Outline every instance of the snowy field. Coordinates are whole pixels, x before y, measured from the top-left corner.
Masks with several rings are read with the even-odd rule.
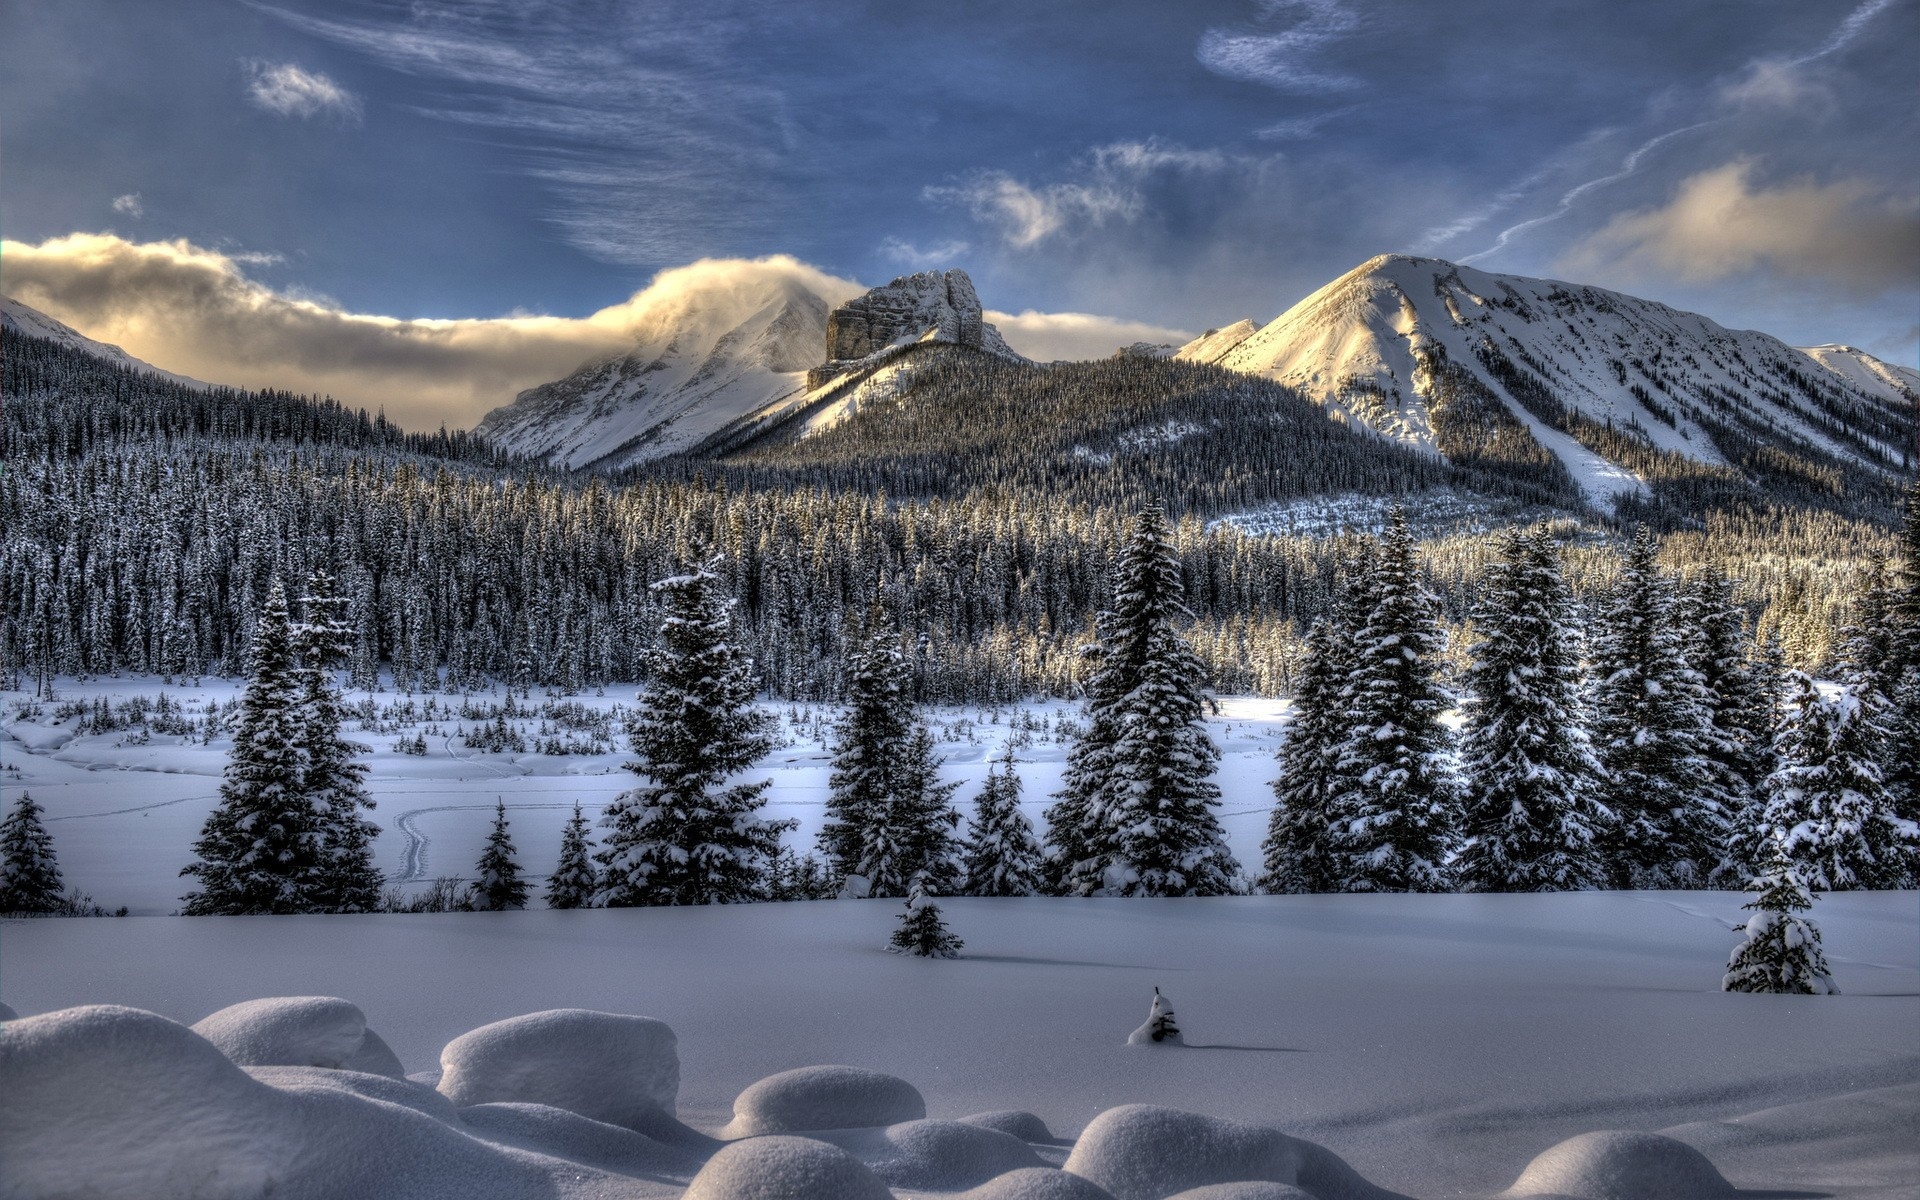
[[[0,800],[9,805],[25,790],[43,805],[65,879],[111,910],[125,904],[135,916],[172,913],[190,883],[177,875],[216,800],[231,741],[229,730],[203,743],[206,706],[230,707],[240,686],[211,678],[199,687],[171,685],[149,678],[63,681],[53,702],[0,690]],[[461,710],[486,714],[506,703],[502,691],[462,697],[346,693],[350,708],[373,702],[374,721],[347,721],[346,736],[371,748],[369,786],[383,832],[374,844],[378,863],[389,879],[420,888],[437,876],[470,876],[491,824],[496,798],[505,801],[522,868],[538,882],[556,863],[562,827],[577,801],[591,817],[639,779],[622,767],[629,758],[621,714],[635,704],[633,687],[610,687],[604,695],[549,697],[538,690],[522,704],[535,712],[505,722],[526,748],[484,749],[490,716],[461,717]],[[1074,705],[1041,703],[997,708],[939,708],[926,710],[945,760],[942,778],[961,782],[953,801],[968,816],[992,761],[1013,739],[1026,812],[1038,828],[1061,774]],[[1228,697],[1208,725],[1221,749],[1222,818],[1232,849],[1253,870],[1273,800],[1268,786],[1286,712],[1285,701]],[[766,815],[800,821],[786,842],[803,853],[811,850],[826,799],[833,706],[770,704],[782,743],[750,776],[771,779]],[[95,732],[88,723],[101,700],[112,713],[138,697],[154,702],[164,694],[179,714]],[[540,753],[549,739],[584,753]]]
[[[1024,1108],[1065,1140],[1113,1105],[1150,1103],[1271,1127],[1329,1148],[1375,1184],[1415,1197],[1489,1196],[1511,1185],[1532,1157],[1568,1137],[1599,1129],[1667,1130],[1698,1147],[1748,1194],[1893,1198],[1920,1194],[1920,961],[1914,893],[1833,895],[1816,906],[1842,996],[1805,998],[1718,992],[1737,894],[1583,894],[1535,896],[1360,896],[1145,900],[947,900],[950,924],[968,943],[957,961],[897,958],[881,951],[897,905],[876,900],[710,908],[445,915],[17,921],[0,923],[0,997],[24,1014],[101,1001],[132,1005],[187,1023],[254,996],[337,995],[354,1002],[410,1073],[433,1072],[445,1044],[473,1027],[563,1006],[657,1017],[679,1035],[678,1118],[704,1132],[728,1123],[736,1097],[758,1078],[810,1064],[845,1064],[899,1075],[920,1089],[932,1118]],[[1187,1047],[1126,1047],[1157,985],[1174,1001]],[[540,1195],[675,1195],[687,1172],[622,1192],[533,1192]],[[1656,1200],[1653,1192],[1574,1192],[1600,1200]],[[952,1186],[897,1186],[901,1195],[960,1190]],[[1057,1166],[1066,1147],[1041,1145],[1035,1153]]]

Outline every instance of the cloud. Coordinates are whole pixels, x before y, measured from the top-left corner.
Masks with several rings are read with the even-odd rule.
[[[1030,247],[1056,234],[1138,215],[1142,202],[1137,192],[1109,183],[1059,183],[1037,187],[1021,182],[1005,172],[993,171],[979,174],[960,184],[925,188],[924,197],[936,203],[964,205],[974,216],[996,227],[1009,245],[1019,248]]]
[[[1349,90],[1362,85],[1357,77],[1323,68],[1326,46],[1361,27],[1361,18],[1341,0],[1259,0],[1260,15],[1251,27],[1207,28],[1200,41],[1195,56],[1206,69],[1229,79],[1258,84],[1285,91],[1308,93]]]
[[[1754,162],[1741,159],[1685,179],[1667,206],[1622,214],[1575,247],[1566,260],[1575,268],[1614,266],[1685,281],[1715,281],[1753,269],[1768,269],[1789,277],[1820,281],[1868,295],[1909,283],[1920,275],[1920,197],[1891,195],[1877,185],[1861,179],[1844,179],[1824,184],[1805,178],[1771,187],[1753,185]]]
[[[969,249],[967,241],[949,240],[924,247],[897,237],[888,237],[881,243],[880,254],[890,260],[919,269],[947,266]]]
[[[753,260],[705,260],[661,272],[629,300],[579,319],[522,315],[495,319],[409,320],[353,313],[249,280],[232,256],[183,241],[134,243],[110,234],[79,233],[34,244],[4,241],[7,293],[95,337],[166,369],[218,383],[329,394],[348,404],[378,408],[409,428],[464,427],[526,387],[562,377],[587,360],[628,348],[648,321],[671,320],[692,310],[762,303],[770,282],[790,280],[838,303],[860,292],[859,286],[782,255]]]
[[[1127,319],[1080,313],[1045,313],[1029,310],[1016,314],[988,311],[985,318],[996,326],[1010,346],[1023,355],[1041,361],[1109,358],[1120,347],[1137,342],[1180,345],[1194,338],[1191,332]]]
[[[246,61],[245,66],[249,76],[249,96],[258,107],[280,116],[307,119],[324,116],[357,123],[363,118],[363,106],[359,99],[323,73],[309,72],[294,64],[270,64],[258,61]]]
[[[1254,137],[1269,141],[1291,141],[1304,140],[1317,136],[1322,127],[1332,121],[1360,110],[1366,106],[1362,104],[1353,104],[1306,116],[1278,121],[1255,130]]]
[[[118,196],[110,203],[114,211],[137,219],[144,215],[144,209],[140,195],[137,192]]]

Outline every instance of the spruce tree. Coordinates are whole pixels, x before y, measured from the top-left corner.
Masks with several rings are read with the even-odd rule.
[[[1239,868],[1228,849],[1216,814],[1220,791],[1212,781],[1220,754],[1204,730],[1204,668],[1173,622],[1189,614],[1182,601],[1184,589],[1163,513],[1151,506],[1138,515],[1116,565],[1113,606],[1096,619],[1096,641],[1087,653],[1093,669],[1086,690],[1086,730],[1070,754],[1064,786],[1048,816],[1057,872],[1069,893],[1154,896],[1230,894],[1244,889]]]
[[[1346,674],[1344,659],[1344,627],[1324,618],[1310,629],[1292,703],[1292,715],[1279,756],[1279,775],[1271,784],[1277,800],[1263,845],[1263,871],[1257,885],[1268,894],[1312,893],[1336,890],[1328,839],[1330,788],[1345,731],[1340,697]]]
[[[851,658],[846,685],[847,704],[836,724],[825,822],[818,840],[831,874],[838,880],[864,873],[875,857],[873,838],[890,805],[901,760],[913,723],[910,676],[897,631],[877,606],[870,613],[862,642]]]
[[[652,585],[666,612],[651,661],[652,675],[629,729],[636,760],[627,766],[649,782],[618,797],[605,811],[600,902],[612,907],[658,904],[739,903],[764,897],[769,866],[790,823],[760,818],[769,781],[727,784],[773,746],[764,716],[754,708],[753,662],[732,643],[732,599],[724,593],[718,559],[695,547],[683,572]]]
[[[1481,635],[1468,676],[1462,754],[1466,778],[1463,831],[1466,841],[1454,866],[1456,885],[1468,891],[1556,891],[1598,888],[1606,881],[1595,843],[1609,816],[1595,798],[1599,765],[1591,750],[1580,702],[1581,677],[1571,593],[1563,581],[1554,544],[1544,530],[1529,534],[1514,530],[1501,539],[1498,558],[1485,575],[1477,617]]]
[[[63,881],[57,862],[52,839],[41,819],[42,807],[28,794],[23,794],[0,825],[0,913],[43,914],[61,912],[67,907],[63,899]]]
[[[1814,899],[1781,845],[1774,840],[1762,854],[1764,868],[1748,887],[1755,897],[1742,907],[1755,913],[1739,930],[1746,936],[1732,954],[1722,984],[1723,991],[1808,995],[1837,994],[1823,951],[1817,925],[1798,915],[1810,909]]]
[[[1000,897],[1035,895],[1041,890],[1042,852],[1031,823],[1019,809],[1022,785],[1015,767],[1013,747],[1010,741],[999,763],[990,769],[984,786],[977,799],[965,851],[964,869],[966,890],[968,895]]]
[[[335,912],[372,912],[380,906],[383,877],[373,862],[372,843],[380,828],[363,815],[376,807],[364,785],[368,767],[356,757],[363,748],[342,737],[344,720],[336,670],[353,652],[354,636],[345,614],[347,601],[336,593],[331,576],[316,571],[301,599],[304,620],[293,628],[293,652],[300,683],[300,733],[304,755],[302,790],[323,821],[322,853],[326,878],[323,908]]]
[[[1731,813],[1740,811],[1759,791],[1770,769],[1769,750],[1774,724],[1774,701],[1764,669],[1756,667],[1756,653],[1743,607],[1734,598],[1734,582],[1715,566],[1708,566],[1689,581],[1680,613],[1688,664],[1699,677],[1705,703],[1705,753],[1719,777]]]
[[[1903,819],[1920,825],[1920,478],[1907,488],[1903,523],[1898,537],[1899,559],[1893,569],[1886,614],[1888,652],[1883,668],[1888,708],[1885,719],[1886,735],[1882,751],[1886,785],[1890,791],[1895,812]]]
[[[503,799],[496,804],[496,817],[485,848],[476,865],[476,879],[468,890],[467,907],[475,911],[496,911],[526,909],[529,889],[516,859],[516,849],[510,837]]]
[[[305,763],[300,681],[293,653],[291,624],[283,587],[275,580],[256,626],[249,677],[217,806],[208,817],[194,849],[198,860],[180,872],[197,878],[201,887],[182,898],[185,915],[221,915],[306,913],[326,911],[331,891],[325,852],[327,813],[311,804],[304,791]]]
[[[549,877],[546,889],[546,902],[550,909],[572,909],[592,906],[598,886],[598,879],[591,861],[591,845],[588,820],[584,817],[580,804],[576,803],[571,817],[563,830],[559,859],[554,871]]]
[[[1437,600],[1424,588],[1416,548],[1402,507],[1390,510],[1387,531],[1371,576],[1372,606],[1356,632],[1349,676],[1342,692],[1345,731],[1338,754],[1329,825],[1330,868],[1336,888],[1345,891],[1439,891],[1448,886],[1444,864],[1454,836],[1460,799],[1449,761],[1450,733],[1438,718],[1452,703],[1438,676],[1444,637],[1438,625]]]
[[[1672,584],[1657,564],[1658,543],[1643,525],[1630,543],[1592,645],[1594,744],[1607,778],[1602,801],[1614,816],[1601,845],[1614,887],[1702,887],[1722,858],[1729,816],[1724,782],[1708,758],[1710,710],[1700,675],[1687,664]]]
[[[950,802],[958,783],[940,781],[937,776],[938,760],[930,731],[922,724],[914,724],[892,770],[888,796],[870,816],[863,859],[856,873],[868,879],[870,897],[896,897],[905,895],[916,878],[930,891],[949,895],[958,888],[960,848],[954,832],[960,818]]]
[[[924,877],[916,873],[909,883],[905,907],[899,920],[899,926],[891,936],[888,948],[891,952],[923,957],[955,958],[965,943],[946,928],[939,908],[931,899],[933,893]]]
[[[1755,859],[1777,847],[1807,885],[1821,891],[1913,887],[1917,846],[1912,826],[1896,817],[1873,755],[1884,736],[1875,721],[1878,698],[1846,687],[1834,696],[1823,696],[1811,678],[1796,672],[1789,676],[1793,691],[1775,749],[1781,765],[1767,781],[1767,800],[1757,827],[1747,831],[1748,839],[1759,844],[1746,855]]]

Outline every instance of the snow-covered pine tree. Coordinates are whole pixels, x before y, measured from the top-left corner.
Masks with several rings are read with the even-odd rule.
[[[563,831],[558,863],[545,888],[548,908],[569,909],[591,907],[598,887],[598,878],[591,861],[591,845],[588,820],[584,817],[580,804],[576,802],[572,815]]]
[[[1591,750],[1580,700],[1581,676],[1572,596],[1561,575],[1556,547],[1547,532],[1511,530],[1498,541],[1498,557],[1485,574],[1476,619],[1482,636],[1467,674],[1462,756],[1466,780],[1462,831],[1466,840],[1453,867],[1457,886],[1468,891],[1564,891],[1601,887],[1607,878],[1595,842],[1610,815],[1595,800],[1600,767]]]
[[[1231,894],[1245,889],[1239,866],[1228,849],[1216,814],[1220,791],[1212,780],[1220,754],[1204,730],[1204,668],[1173,622],[1186,615],[1180,570],[1163,512],[1151,505],[1137,516],[1116,565],[1113,606],[1097,618],[1095,644],[1088,650],[1093,672],[1087,686],[1087,730],[1070,755],[1065,784],[1048,816],[1055,857],[1069,893],[1153,896]]]
[[[1876,694],[1845,687],[1832,696],[1823,695],[1810,677],[1794,671],[1789,677],[1792,694],[1775,747],[1780,765],[1767,781],[1767,800],[1757,827],[1746,832],[1749,844],[1745,857],[1752,861],[1778,847],[1808,885],[1821,891],[1913,887],[1918,844],[1911,825],[1895,816],[1874,755],[1884,737],[1875,720],[1880,702]]]
[[[323,822],[322,852],[326,879],[323,907],[332,912],[372,912],[380,907],[383,876],[374,863],[371,844],[381,829],[363,814],[376,806],[365,787],[366,765],[356,758],[363,748],[341,736],[344,719],[336,669],[354,653],[355,636],[346,616],[347,600],[338,594],[331,577],[323,571],[312,574],[301,602],[303,619],[292,631],[293,654],[299,681],[299,732],[304,752],[302,791]]]
[[[307,913],[325,911],[331,894],[325,855],[326,813],[314,806],[304,793],[305,754],[302,747],[301,686],[293,654],[292,631],[284,590],[276,579],[256,625],[248,684],[243,696],[218,804],[208,817],[194,849],[198,860],[180,872],[197,878],[201,887],[182,898],[184,915],[219,915]]]
[[[958,889],[961,848],[954,832],[961,819],[950,802],[958,782],[940,782],[937,773],[939,763],[931,733],[924,724],[914,724],[891,771],[890,792],[878,810],[872,813],[865,843],[867,856],[856,873],[869,880],[868,897],[895,897],[905,895],[916,878],[930,891],[947,895]]]
[[[63,910],[63,883],[52,840],[41,819],[42,807],[28,794],[23,794],[0,824],[0,913],[55,913]]]
[[[738,903],[764,897],[769,868],[789,823],[760,817],[769,781],[726,784],[771,748],[765,717],[754,708],[753,660],[738,650],[732,641],[732,599],[725,594],[719,571],[720,559],[695,546],[682,573],[652,585],[666,612],[651,661],[652,675],[629,729],[636,760],[627,767],[650,781],[619,796],[604,813],[600,903],[613,907],[660,904]]]
[[[1755,667],[1756,652],[1744,607],[1734,597],[1734,581],[1711,564],[1689,580],[1679,614],[1686,638],[1685,656],[1703,686],[1707,717],[1705,753],[1717,768],[1732,812],[1738,812],[1758,793],[1770,769],[1769,752],[1774,723],[1774,700],[1762,672]]]
[[[1607,779],[1602,801],[1615,817],[1601,843],[1613,887],[1703,886],[1724,853],[1729,816],[1723,780],[1707,756],[1709,706],[1699,674],[1687,664],[1672,583],[1657,564],[1659,546],[1650,530],[1640,526],[1631,542],[1591,643],[1593,740]]]
[[[1903,666],[1903,649],[1896,645],[1897,597],[1885,553],[1876,549],[1869,554],[1865,575],[1849,606],[1848,621],[1838,632],[1835,664],[1841,677],[1858,688],[1875,690],[1883,697],[1890,697]]]
[[[870,612],[860,646],[850,658],[846,686],[846,705],[834,728],[834,748],[825,823],[817,839],[831,874],[837,879],[863,872],[874,856],[872,839],[893,796],[895,776],[913,723],[910,671],[901,649],[899,633],[877,605]]]
[[[1177,1024],[1176,1016],[1170,1000],[1155,986],[1148,1019],[1130,1034],[1127,1040],[1128,1045],[1184,1044],[1182,1033]]]
[[[915,874],[909,882],[905,907],[899,920],[899,926],[891,936],[888,948],[891,952],[923,957],[955,958],[965,943],[946,928],[939,907],[930,899],[934,894],[923,875]]]
[[[1746,937],[1732,953],[1722,984],[1723,991],[1815,995],[1838,993],[1823,953],[1817,925],[1798,915],[1810,909],[1814,899],[1780,844],[1774,840],[1762,854],[1763,868],[1748,886],[1755,898],[1742,907],[1755,913],[1740,929]]]
[[[1898,541],[1900,558],[1893,568],[1886,622],[1889,628],[1889,652],[1884,669],[1890,704],[1885,720],[1886,734],[1881,760],[1886,764],[1885,780],[1896,813],[1903,819],[1920,825],[1920,479],[1915,479],[1907,489],[1903,522]]]
[[[1268,894],[1311,893],[1336,890],[1327,841],[1329,790],[1345,731],[1340,694],[1345,680],[1346,627],[1324,618],[1309,630],[1292,700],[1292,715],[1279,756],[1279,775],[1271,784],[1277,800],[1263,845],[1263,871],[1257,886]]]
[[[497,802],[495,819],[484,850],[476,865],[476,877],[467,894],[467,907],[474,911],[500,911],[525,909],[529,890],[516,858],[516,849],[511,839],[503,799]]]
[[[1329,824],[1330,867],[1336,889],[1344,891],[1438,891],[1447,888],[1444,862],[1453,842],[1459,807],[1458,785],[1449,763],[1450,731],[1438,720],[1452,701],[1438,678],[1443,644],[1435,598],[1427,591],[1404,509],[1397,505],[1390,510],[1387,530],[1371,575],[1374,603],[1355,633],[1349,676],[1342,691],[1345,731],[1339,750]]]
[[[968,895],[1001,897],[1037,895],[1041,887],[1042,852],[1031,823],[1019,808],[1022,786],[1015,765],[1013,746],[1010,741],[997,765],[990,769],[984,786],[977,799],[965,851],[964,869],[966,890]]]

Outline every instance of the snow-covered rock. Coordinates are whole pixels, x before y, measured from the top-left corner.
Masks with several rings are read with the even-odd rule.
[[[750,1085],[734,1100],[734,1118],[720,1136],[736,1139],[771,1134],[880,1127],[920,1120],[926,1116],[925,1100],[909,1082],[890,1075],[851,1066],[825,1065],[799,1068],[775,1074]]]
[[[809,372],[808,386],[817,389],[838,376],[877,365],[888,353],[916,343],[935,342],[983,350],[1008,358],[1018,358],[993,325],[985,321],[982,307],[969,276],[963,270],[951,269],[944,272],[928,271],[898,278],[840,306],[827,316],[825,349],[827,362]]]
[[[348,1001],[334,997],[275,997],[246,1001],[215,1012],[191,1028],[240,1066],[305,1066],[344,1069],[401,1079],[405,1071],[388,1046],[367,1028],[363,1011]]]
[[[1632,1131],[1597,1131],[1573,1137],[1544,1151],[1530,1163],[1506,1195],[1513,1198],[1554,1196],[1583,1200],[1705,1200],[1738,1194],[1703,1153],[1682,1141],[1656,1133]]]
[[[756,1137],[724,1147],[712,1157],[688,1185],[682,1200],[892,1200],[892,1194],[878,1177],[849,1152],[815,1139],[786,1136]]]
[[[1655,448],[1714,465],[1725,461],[1708,427],[1711,422],[1884,471],[1896,471],[1912,404],[1870,366],[1848,355],[1802,352],[1759,332],[1729,330],[1705,317],[1627,295],[1559,281],[1493,274],[1435,259],[1385,254],[1359,266],[1217,354],[1237,326],[1205,336],[1179,354],[1298,387],[1340,418],[1361,422],[1383,435],[1438,452],[1436,372],[1443,361],[1463,369],[1564,465],[1592,502],[1643,489],[1640,480],[1532,412],[1506,379],[1481,359],[1484,348],[1512,374],[1550,392],[1555,401],[1592,421],[1623,429]]]
[[[1025,1168],[1003,1174],[959,1195],[956,1200],[1113,1200],[1110,1193],[1078,1175],[1054,1168]]]
[[[1035,1114],[1021,1110],[995,1110],[957,1118],[961,1123],[1005,1133],[1029,1143],[1044,1143],[1054,1141],[1053,1135],[1043,1120]]]
[[[890,1187],[917,1190],[949,1191],[974,1186],[1012,1170],[1044,1166],[1043,1162],[1024,1142],[1010,1134],[953,1121],[915,1120],[877,1129],[817,1130],[809,1135],[851,1152]]]
[[[492,1102],[521,1102],[550,1105],[599,1121],[657,1136],[672,1125],[680,1079],[676,1036],[664,1022],[645,1017],[575,1009],[558,1009],[519,1016],[480,1027],[453,1040],[442,1050],[439,1090],[461,1108]]]

